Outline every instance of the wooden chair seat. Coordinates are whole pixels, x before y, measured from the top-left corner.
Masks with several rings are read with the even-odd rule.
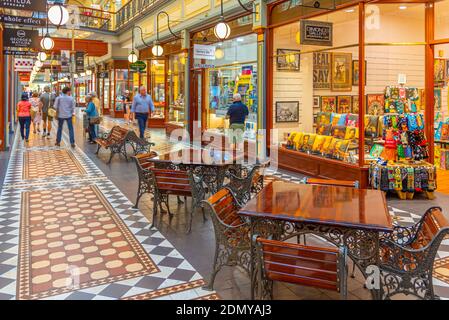
[[[344,299],[346,296],[346,248],[323,248],[283,242],[274,240],[264,239],[258,237],[256,240],[256,246],[258,249],[258,261],[261,271],[262,281],[278,281],[336,291],[341,293]],[[262,286],[265,288],[272,286]],[[273,292],[269,292],[270,297]]]

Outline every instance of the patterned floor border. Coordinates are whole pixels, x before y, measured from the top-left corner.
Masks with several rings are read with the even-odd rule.
[[[149,222],[139,210],[133,209],[133,205],[111,181],[107,179],[89,158],[78,148],[70,150],[86,170],[86,180],[72,177],[56,178],[51,181],[21,181],[23,161],[22,153],[26,150],[21,143],[18,148],[18,139],[16,139],[6,175],[5,186],[0,196],[0,299],[16,299],[17,276],[21,199],[22,192],[29,190],[46,190],[50,188],[69,188],[88,185],[96,185],[130,231],[140,243],[160,270],[160,272],[121,281],[85,288],[48,297],[44,299],[83,299],[87,300],[106,299],[119,299],[164,289],[169,287],[178,286],[195,281],[202,281],[200,274],[192,267],[160,232],[154,229],[149,230]],[[168,299],[196,299],[211,293],[198,289],[183,291],[165,296]],[[68,140],[65,134],[63,139]]]

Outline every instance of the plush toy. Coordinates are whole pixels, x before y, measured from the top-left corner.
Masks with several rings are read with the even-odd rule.
[[[390,128],[386,130],[385,144],[385,148],[382,154],[382,158],[390,162],[395,162],[397,159],[397,141],[395,137],[394,130]]]

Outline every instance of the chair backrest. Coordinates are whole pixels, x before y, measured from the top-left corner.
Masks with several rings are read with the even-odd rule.
[[[139,155],[134,156],[134,158],[138,167],[144,170],[149,168],[154,167],[154,163],[148,160],[155,158],[159,155],[154,151],[150,151],[152,152],[141,154],[137,154]]]
[[[346,277],[347,273],[346,262],[346,248],[342,247],[338,248],[322,248],[259,238],[256,239],[256,245],[258,249],[259,262],[262,263],[264,277],[270,280],[279,281],[337,291],[344,293],[346,292]]]
[[[192,189],[190,183],[189,173],[187,171],[167,169],[163,169],[149,168],[153,175],[155,186],[159,192],[172,194],[179,195],[191,195]]]
[[[321,179],[315,178],[314,178],[305,178],[301,181],[305,184],[323,185],[328,186],[335,186],[348,187],[359,188],[359,182],[357,181],[336,180]]]
[[[441,207],[432,207],[425,213],[421,220],[418,224],[418,230],[415,238],[411,245],[412,248],[417,249],[423,248],[433,242],[442,231],[449,229],[449,222],[443,213]]]
[[[125,128],[123,128],[119,126],[114,126],[111,131],[110,136],[107,138],[112,142],[119,142],[124,140],[127,135],[129,130]]]
[[[240,206],[238,202],[230,189],[226,188],[223,188],[209,198],[207,202],[213,210],[215,214],[217,219],[222,223],[227,225],[234,226],[244,223],[242,219],[237,213],[240,208]]]

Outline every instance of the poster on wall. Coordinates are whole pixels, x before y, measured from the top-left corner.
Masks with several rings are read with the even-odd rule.
[[[78,73],[83,72],[85,71],[84,64],[84,52],[76,52],[75,54],[75,58],[76,72]]]
[[[282,49],[277,49],[276,70],[279,71],[296,71],[296,72],[300,71],[300,50]]]
[[[353,86],[358,86],[359,84],[359,60],[353,60],[352,63],[352,82]],[[364,82],[366,85],[367,73],[367,62],[365,59],[365,67]]]
[[[367,95],[366,114],[369,115],[376,115],[376,116],[385,114],[384,113],[385,101],[385,95],[383,94],[369,94]]]
[[[439,87],[443,87],[445,83],[446,77],[446,60],[442,59],[435,59],[434,62],[434,78],[435,86]]]
[[[343,114],[344,113],[351,113],[351,96],[338,96],[337,99],[337,113]]]
[[[70,51],[68,50],[61,50],[61,54],[60,58],[61,64],[61,71],[65,72],[69,72],[70,70]]]
[[[336,96],[324,96],[322,97],[321,98],[321,111],[324,112],[336,112],[337,99]]]
[[[331,91],[352,91],[352,74],[351,70],[352,66],[352,53],[332,53],[332,70]]]
[[[331,75],[330,77],[331,69],[331,53],[313,53],[313,88],[319,90],[330,89],[331,85]]]
[[[439,111],[441,111],[442,105],[442,89],[440,88],[434,88],[434,110]]]
[[[298,122],[299,120],[299,102],[297,101],[283,101],[281,102],[276,102],[276,122],[280,123],[283,122]]]
[[[359,97],[358,95],[356,96],[352,96],[352,113],[357,114],[359,113]]]

